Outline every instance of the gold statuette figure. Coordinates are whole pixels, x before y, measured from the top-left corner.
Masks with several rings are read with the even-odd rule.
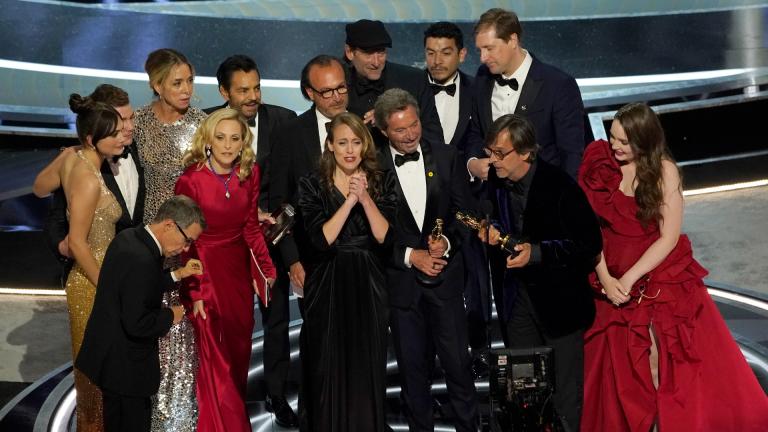
[[[486,221],[480,221],[475,217],[457,210],[456,215],[456,219],[469,228],[476,230],[486,229],[488,225]],[[499,241],[498,246],[504,251],[514,256],[520,253],[513,248],[520,242],[514,239],[510,236],[512,235],[499,232]]]

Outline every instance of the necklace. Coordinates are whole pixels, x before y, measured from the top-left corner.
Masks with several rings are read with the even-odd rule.
[[[215,170],[212,165],[210,156],[208,159],[208,164],[210,169],[214,174],[217,179],[222,182],[225,188],[225,196],[227,200],[231,197],[229,190],[229,184],[234,174],[234,167],[230,172],[226,180],[223,175],[219,175]]]

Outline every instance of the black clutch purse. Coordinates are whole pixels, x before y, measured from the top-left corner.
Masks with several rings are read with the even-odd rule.
[[[263,230],[263,234],[266,241],[274,246],[280,241],[293,225],[295,221],[295,209],[289,204],[283,204],[280,208],[274,211],[271,215],[275,220],[274,224],[267,225]]]

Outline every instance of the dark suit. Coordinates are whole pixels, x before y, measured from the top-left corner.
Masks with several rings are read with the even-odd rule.
[[[465,264],[465,304],[467,312],[469,344],[473,349],[481,349],[487,346],[486,327],[489,306],[488,298],[489,276],[484,248],[481,242],[473,235],[465,246],[465,250],[463,255]],[[454,134],[449,145],[458,149],[462,156],[464,151],[471,120],[474,97],[473,78],[459,70],[458,103],[458,120]],[[425,72],[425,80],[429,84],[429,73]]]
[[[424,79],[423,71],[418,69],[396,63],[386,62],[380,79],[368,86],[369,82],[363,77],[359,77],[352,65],[348,63],[349,93],[349,100],[348,111],[356,114],[362,118],[365,113],[373,109],[376,100],[384,91],[394,88],[399,88],[407,91],[414,96],[419,105],[423,138],[430,142],[443,142],[443,136],[438,114],[435,108],[433,94]],[[379,149],[388,147],[388,141],[378,128],[372,128],[371,133]]]
[[[449,144],[463,151],[465,143],[466,135],[469,129],[473,106],[474,94],[473,78],[460,70],[458,71],[460,77],[458,89],[459,99],[458,107],[459,111],[458,116],[458,122],[453,136]],[[424,78],[429,86],[429,73],[425,72]],[[434,100],[434,91],[433,93],[433,102]],[[441,120],[441,128],[442,126],[442,118]]]
[[[543,161],[537,161],[530,182],[521,222],[514,210],[510,193],[492,171],[489,177],[489,192],[494,199],[495,213],[506,231],[538,248],[540,252],[538,262],[533,257],[529,264],[519,269],[505,269],[506,254],[492,254],[495,297],[506,345],[517,348],[547,345],[554,347],[556,392],[553,398],[555,409],[573,431],[578,430],[583,394],[583,333],[593,322],[595,311],[588,275],[594,268],[602,248],[602,238],[597,220],[582,190],[565,172]]]
[[[134,207],[133,217],[131,218],[126,203],[107,160],[102,163],[100,170],[105,183],[120,205],[122,210],[122,215],[116,223],[116,234],[127,228],[141,225],[143,218],[146,191],[143,166],[140,161],[135,141],[127,148],[136,166],[138,177],[138,184],[137,195]],[[53,192],[52,202],[44,228],[44,232],[50,247],[59,260],[64,266],[64,270],[61,282],[65,281],[73,261],[59,254],[58,245],[68,234],[69,226],[67,215],[67,201],[62,187]]]
[[[125,230],[116,236],[108,248],[100,272],[93,308],[86,328],[82,345],[75,366],[105,392],[105,424],[108,430],[149,430],[151,408],[145,412],[132,413],[117,409],[119,418],[113,416],[114,403],[120,405],[122,399],[132,400],[141,405],[157,392],[160,381],[160,370],[158,354],[158,338],[166,334],[170,328],[173,320],[173,311],[162,307],[162,296],[164,290],[173,286],[170,275],[162,269],[163,258],[157,245],[143,225]]]
[[[401,397],[407,406],[409,424],[412,431],[432,430],[434,426],[432,400],[430,389],[432,357],[436,351],[446,375],[448,394],[456,416],[454,422],[458,431],[475,431],[477,427],[477,401],[471,374],[463,296],[464,288],[464,263],[462,257],[462,247],[470,233],[454,219],[453,210],[467,208],[467,195],[463,164],[455,149],[441,143],[431,146],[423,139],[421,147],[425,170],[426,192],[425,214],[423,228],[419,229],[402,190],[410,186],[398,178],[396,190],[398,197],[397,217],[394,224],[395,236],[392,259],[387,268],[387,281],[390,297],[390,322],[401,379]],[[407,267],[404,262],[406,248],[427,249],[427,240],[438,217],[445,222],[444,234],[450,242],[450,261],[442,272],[443,281],[435,286],[427,287],[417,280],[418,269]],[[396,172],[389,147],[381,149],[379,156],[382,168]]]
[[[267,210],[269,201],[270,180],[269,176],[268,163],[272,149],[273,142],[271,138],[273,131],[279,127],[279,125],[288,120],[296,118],[296,112],[283,107],[263,103],[259,105],[257,118],[258,124],[258,136],[254,137],[257,145],[256,163],[259,165],[262,175],[260,179],[260,190],[259,207]],[[228,103],[224,103],[223,105],[211,107],[204,109],[205,114],[210,114],[219,109],[228,107]]]
[[[585,144],[592,141],[591,132],[585,132],[586,119],[580,92],[575,79],[557,68],[541,62],[529,52],[532,57],[532,63],[520,93],[515,113],[524,116],[533,123],[540,148],[538,158],[559,167],[575,179],[577,174]],[[486,157],[483,152],[484,140],[493,121],[492,117],[491,98],[495,82],[494,77],[485,65],[480,65],[475,80],[475,99],[470,130],[467,139],[466,157]]]

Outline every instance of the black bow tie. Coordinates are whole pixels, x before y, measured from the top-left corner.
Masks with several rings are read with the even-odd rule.
[[[496,83],[500,85],[501,86],[507,86],[511,88],[512,90],[517,91],[519,87],[518,82],[515,78],[508,79],[504,79],[501,75],[496,75],[495,78]]]
[[[119,162],[117,161],[120,159],[126,159],[130,153],[129,148],[126,146],[124,149],[123,153],[120,155],[113,156],[112,161],[113,159],[113,163]]]
[[[384,82],[380,79],[375,81],[371,81],[359,76],[358,76],[355,83],[356,92],[359,94],[363,94],[369,92],[373,92],[377,94],[380,94],[384,92]]]
[[[255,117],[254,118],[248,119],[247,118],[247,123],[249,127],[254,127],[256,126]]]
[[[438,95],[441,91],[445,91],[449,96],[454,96],[457,88],[455,83],[451,83],[453,84],[445,85],[445,86],[438,84],[430,84],[430,88],[432,89],[434,95]]]
[[[415,152],[402,155],[398,154],[395,155],[395,165],[398,167],[402,166],[404,163],[412,161],[418,161],[420,157],[420,152],[416,151]]]

